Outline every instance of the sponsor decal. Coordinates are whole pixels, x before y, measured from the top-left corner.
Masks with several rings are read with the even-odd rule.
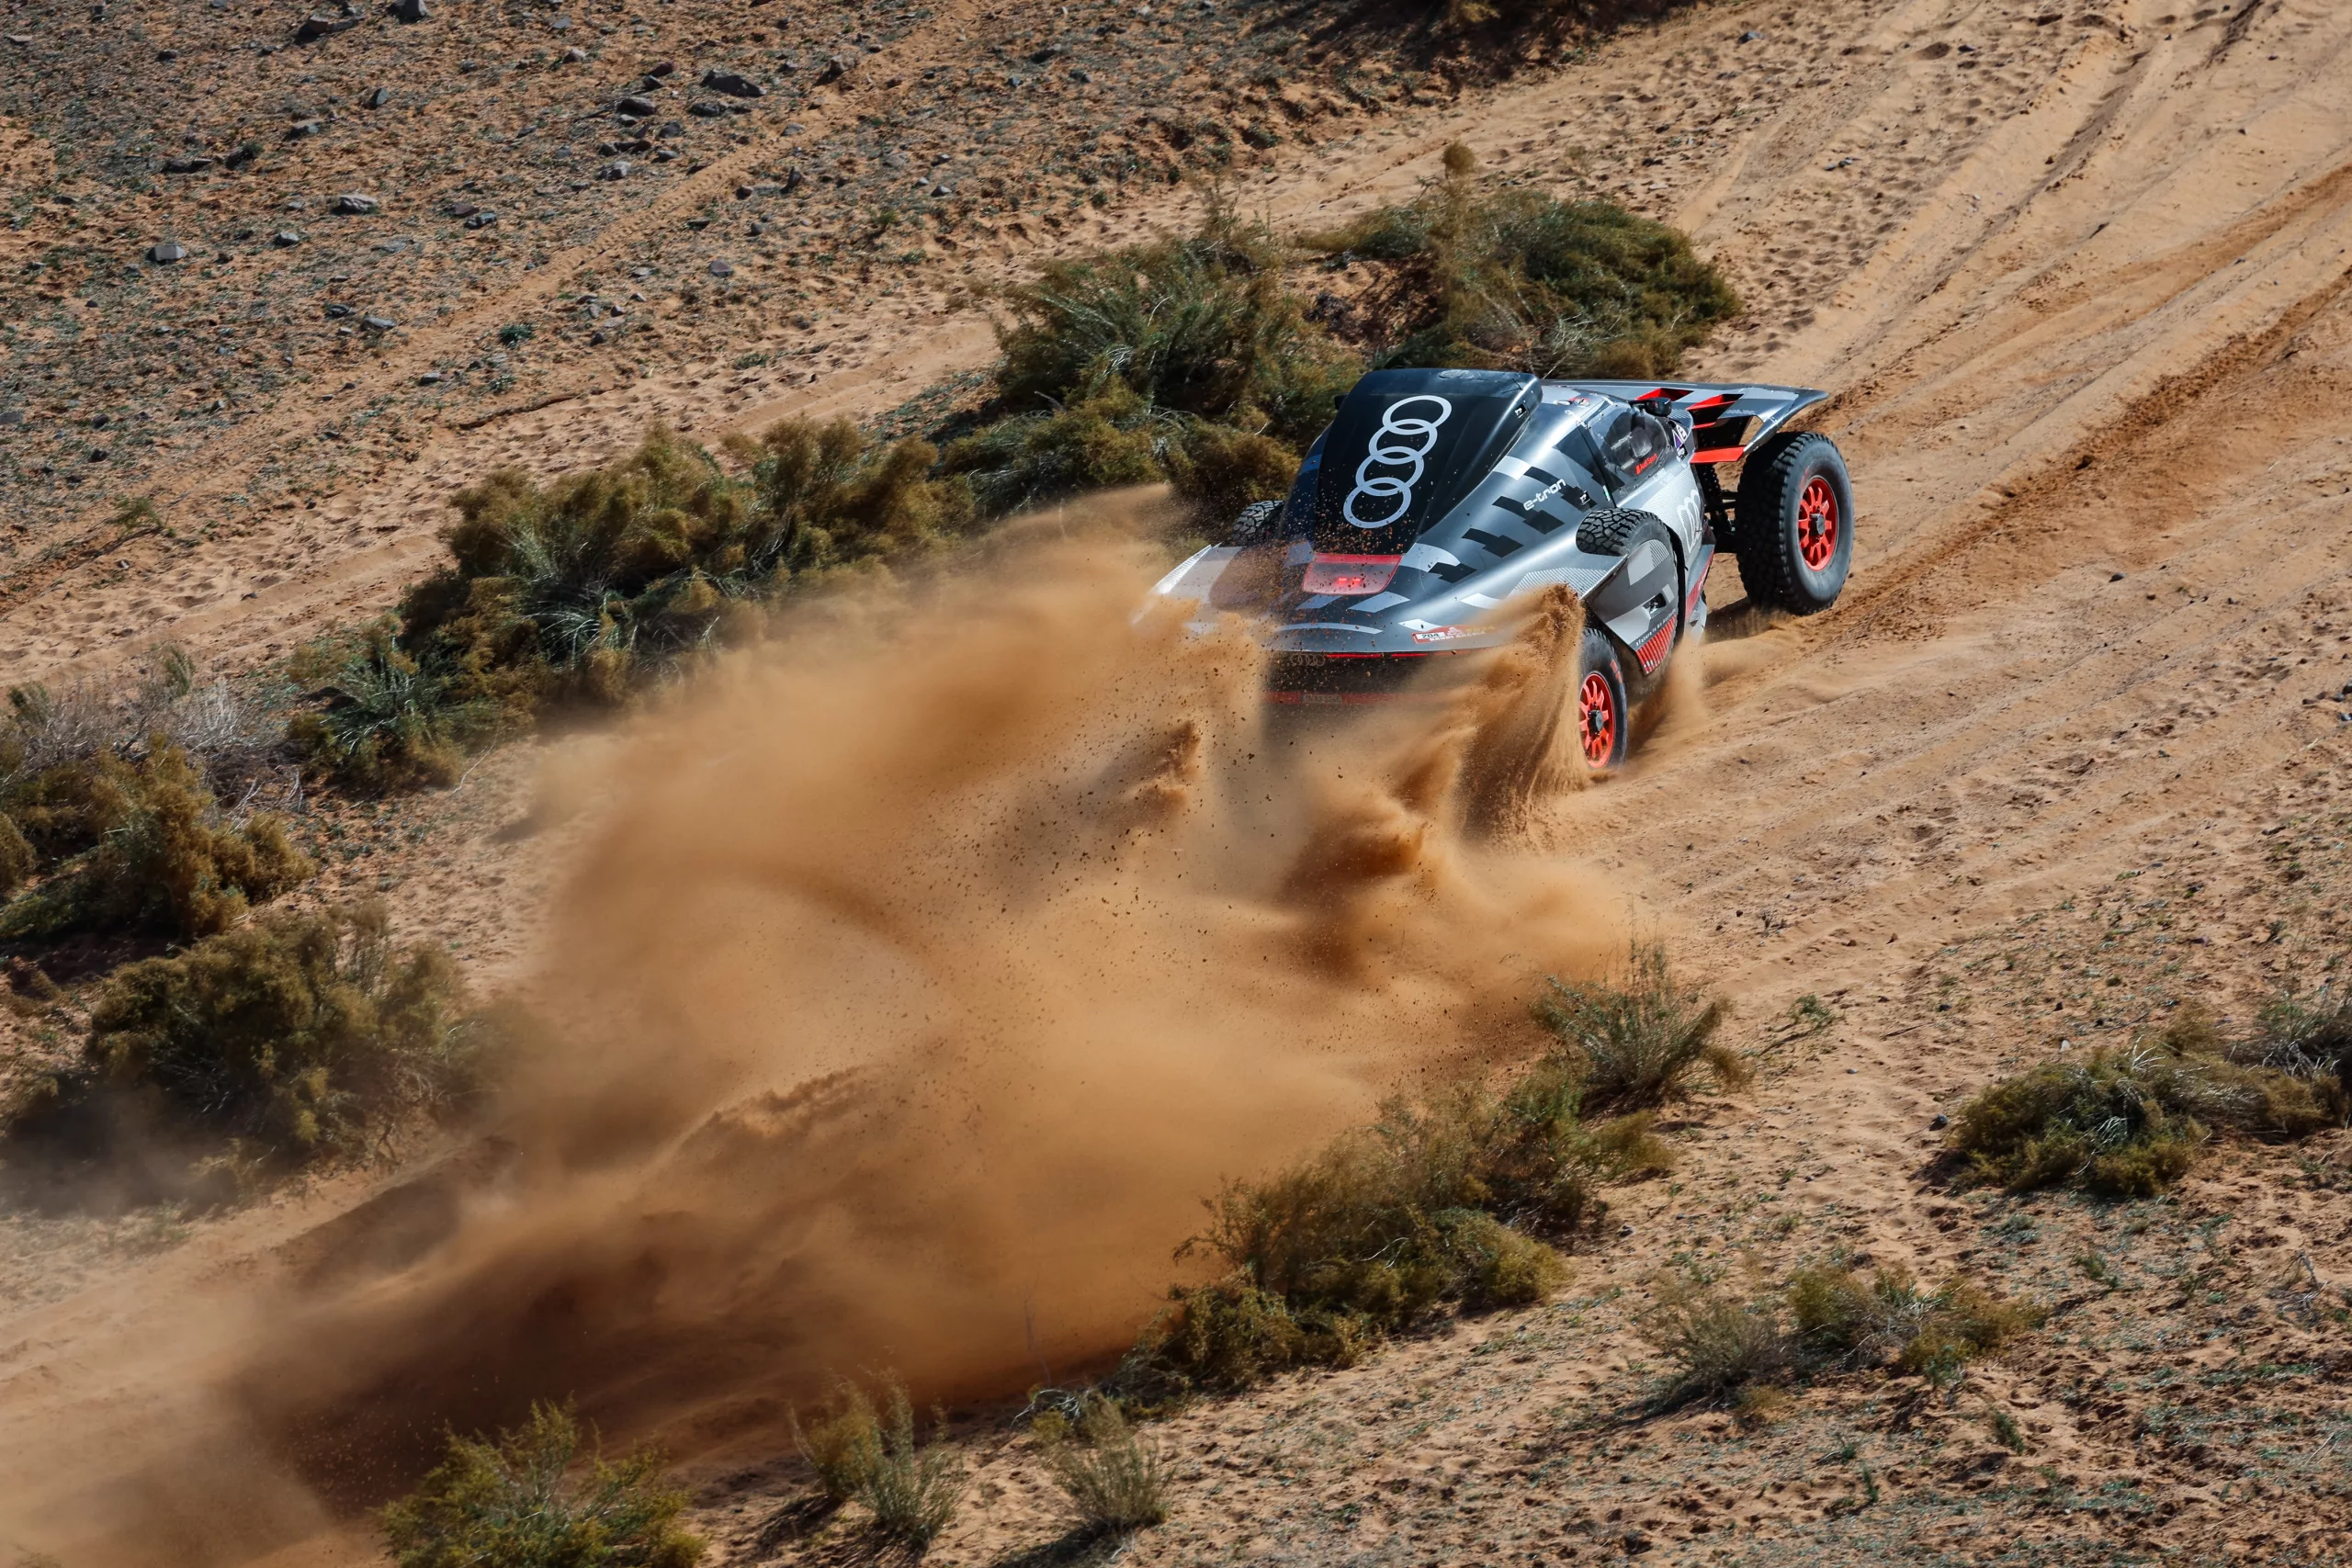
[[[1402,519],[1411,510],[1414,488],[1424,476],[1425,459],[1437,442],[1439,430],[1453,412],[1451,400],[1434,394],[1422,393],[1402,398],[1384,411],[1381,424],[1374,433],[1368,452],[1356,469],[1354,486],[1342,504],[1342,515],[1349,524],[1369,531],[1385,527]],[[1358,512],[1362,503],[1388,506],[1385,513],[1367,517]],[[1375,469],[1402,469],[1402,473],[1379,472]]]

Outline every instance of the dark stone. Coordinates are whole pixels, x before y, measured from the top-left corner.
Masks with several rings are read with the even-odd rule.
[[[288,141],[302,140],[321,133],[324,128],[324,123],[317,119],[308,119],[297,122],[289,127],[284,138]]]
[[[156,57],[158,62],[169,63],[177,60],[178,54],[175,50],[165,49],[158,51]]]
[[[683,121],[674,119],[664,122],[657,130],[656,134],[664,138],[673,138],[684,135],[686,129]]]
[[[339,319],[347,317],[354,313],[353,308],[347,304],[339,302],[330,302],[324,306],[324,313],[328,319]]]
[[[305,237],[300,231],[285,230],[273,234],[271,243],[277,248],[292,248],[304,243]]]
[[[376,197],[356,193],[346,193],[336,196],[332,210],[340,215],[370,215],[379,210],[380,203]]]
[[[364,96],[361,101],[364,107],[371,109],[381,108],[390,102],[392,95],[388,87],[379,86]]]
[[[498,215],[493,211],[484,210],[470,214],[465,220],[465,227],[470,231],[477,231],[493,224],[498,220]]]
[[[688,106],[688,113],[699,118],[711,118],[723,117],[728,111],[726,106],[707,100],[695,100]]]
[[[388,332],[395,328],[398,324],[394,320],[376,315],[367,315],[362,318],[361,325],[368,331],[378,333]]]
[[[815,79],[816,85],[821,85],[832,84],[844,78],[855,66],[854,57],[844,54],[838,54],[829,58],[827,62]]]
[[[481,209],[479,205],[467,201],[459,200],[450,204],[447,209],[449,216],[461,219],[472,216]]]
[[[786,195],[797,190],[804,182],[804,176],[800,168],[796,165],[787,168],[784,176],[782,189]]]
[[[186,259],[189,253],[186,247],[175,240],[165,240],[152,246],[148,255],[153,263],[167,265]]]
[[[359,18],[329,16],[314,13],[305,17],[294,33],[293,41],[299,44],[311,42],[329,35],[348,30],[357,25]]]
[[[587,62],[589,56],[587,51],[578,46],[568,47],[562,57],[563,62],[575,64]]]
[[[424,0],[395,0],[390,13],[396,20],[405,24],[419,23],[431,18],[432,14]]]
[[[735,269],[730,263],[723,259],[714,259],[708,265],[707,270],[712,276],[724,279],[733,276]]]
[[[1077,85],[1084,85],[1091,83],[1092,79],[1091,73],[1086,69],[1072,69],[1069,73],[1069,80]]]
[[[1950,1120],[1947,1115],[1939,1113],[1933,1118],[1929,1124],[1930,1130],[1941,1130],[1950,1125]]]
[[[163,166],[163,172],[174,175],[200,173],[209,169],[215,161],[209,156],[190,155],[167,159]]]
[[[21,425],[26,419],[25,412],[20,408],[0,410],[0,426],[13,426]]]
[[[635,118],[649,118],[658,112],[658,106],[651,100],[640,96],[630,96],[621,99],[616,106],[616,113],[624,117]]]
[[[710,223],[710,219],[698,217],[688,219],[685,222],[685,226],[690,230],[698,231],[707,229]]]
[[[1028,58],[1032,63],[1042,65],[1066,52],[1060,46],[1049,44],[1030,52]]]
[[[231,169],[241,169],[250,164],[257,158],[260,149],[258,143],[247,142],[227,154],[221,161],[224,167]]]
[[[656,80],[667,77],[674,73],[676,67],[674,62],[662,61],[649,68],[647,73],[648,77]]]
[[[765,96],[765,89],[739,73],[712,70],[707,71],[701,80],[701,85],[707,89],[739,98],[755,99]]]
[[[597,178],[609,181],[616,181],[626,178],[633,167],[628,160],[616,160],[597,171]]]

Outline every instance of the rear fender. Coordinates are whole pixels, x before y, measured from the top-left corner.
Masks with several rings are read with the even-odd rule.
[[[1681,619],[1681,574],[1676,552],[1668,543],[1655,536],[1642,539],[1584,598],[1588,622],[1602,626],[1615,640],[1633,653],[1644,674],[1653,672],[1666,661]]]

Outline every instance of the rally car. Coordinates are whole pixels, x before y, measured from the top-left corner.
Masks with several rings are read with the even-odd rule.
[[[1632,706],[1659,682],[1683,637],[1705,625],[1704,582],[1718,548],[1732,550],[1751,603],[1804,615],[1833,604],[1849,575],[1854,504],[1845,463],[1828,437],[1783,428],[1826,392],[1780,386],[1549,380],[1510,372],[1425,369],[1376,371],[1357,382],[1305,458],[1287,499],[1246,509],[1225,543],[1201,550],[1161,580],[1157,593],[1252,617],[1266,627],[1271,701],[1333,705],[1414,699],[1442,691],[1453,657],[1508,642],[1515,629],[1509,606],[1550,585],[1566,585],[1582,603],[1587,617],[1576,696],[1579,739],[1588,762],[1603,769],[1624,759]],[[1718,471],[1736,463],[1740,477],[1728,495]]]

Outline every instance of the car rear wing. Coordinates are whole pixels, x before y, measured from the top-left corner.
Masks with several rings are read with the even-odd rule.
[[[1829,394],[1817,389],[1758,384],[1714,384],[1580,380],[1567,384],[1578,389],[1600,393],[1688,424],[1691,431],[1694,466],[1734,462],[1805,409],[1826,400]]]

